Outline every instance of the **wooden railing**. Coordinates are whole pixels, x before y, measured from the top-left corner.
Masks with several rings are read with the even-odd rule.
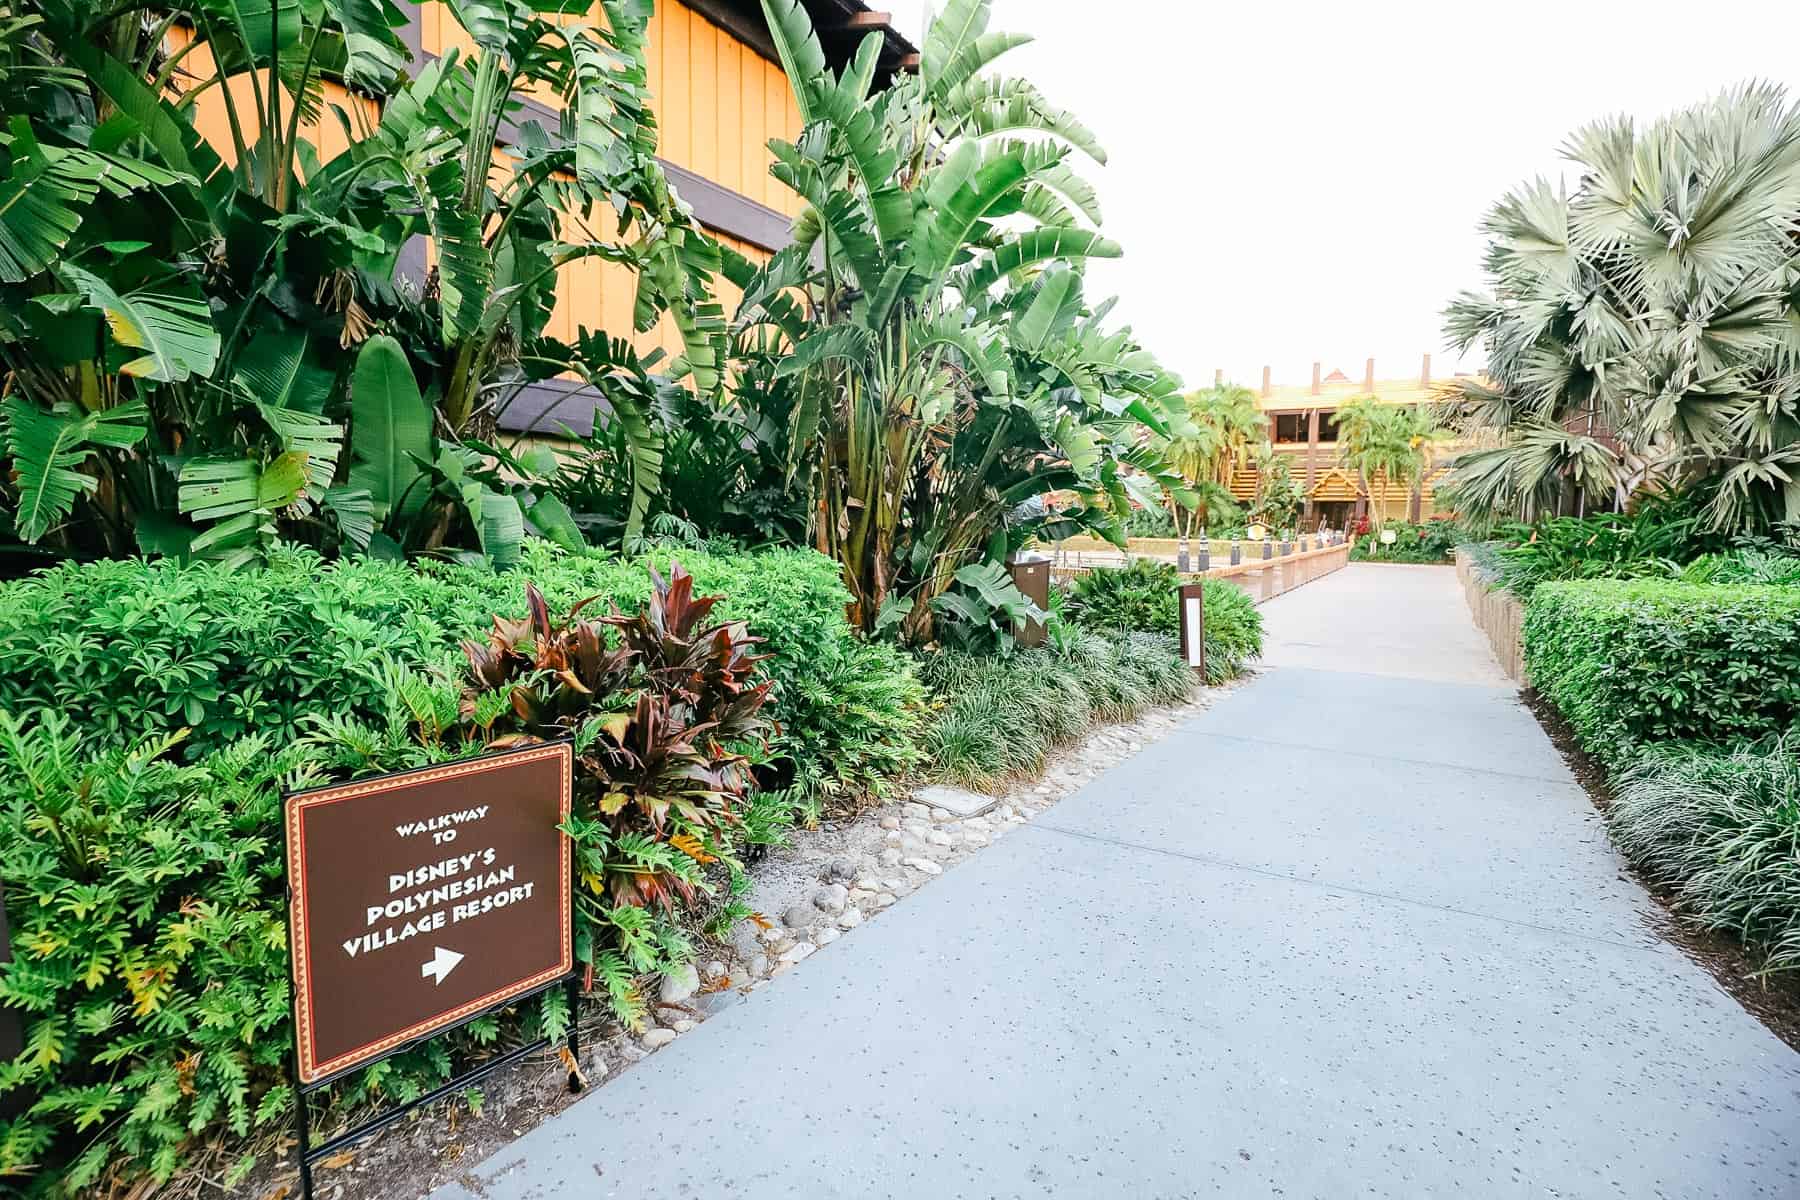
[[[1459,548],[1455,555],[1457,576],[1463,585],[1474,623],[1487,637],[1497,660],[1510,678],[1524,685],[1529,685],[1522,647],[1522,629],[1526,606],[1518,597],[1500,586],[1494,576],[1477,564],[1467,551]]]
[[[1190,554],[1190,568],[1184,577],[1228,580],[1248,592],[1259,603],[1329,574],[1347,565],[1350,545],[1347,541],[1303,550],[1295,543],[1237,542],[1239,562],[1230,562],[1233,543],[1214,541],[1203,558],[1197,543]],[[1135,557],[1175,563],[1180,543],[1173,539],[1130,539],[1128,553],[1100,539],[1074,538],[1057,544],[1051,570],[1055,578],[1065,581],[1092,569],[1121,565]]]

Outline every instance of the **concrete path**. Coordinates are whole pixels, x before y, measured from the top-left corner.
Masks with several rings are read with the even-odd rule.
[[[1800,1194],[1800,1060],[1657,932],[1653,905],[1624,874],[1588,801],[1486,654],[1449,569],[1355,566],[1267,604],[1271,669],[1225,702],[479,1166],[441,1200],[543,1197],[1069,1197],[1792,1197]]]

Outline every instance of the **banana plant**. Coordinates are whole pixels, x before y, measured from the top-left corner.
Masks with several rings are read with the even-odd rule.
[[[711,243],[693,227],[656,166],[643,59],[646,0],[607,0],[603,23],[581,23],[528,4],[471,2],[449,6],[475,43],[408,76],[400,10],[388,0],[207,0],[197,9],[133,3],[84,10],[65,0],[27,0],[0,40],[0,111],[15,114],[0,129],[0,351],[8,397],[0,419],[0,510],[19,539],[75,554],[174,553],[250,563],[280,538],[353,551],[514,554],[517,533],[572,528],[541,504],[541,485],[488,452],[497,405],[525,379],[582,372],[585,338],[565,347],[542,338],[559,271],[595,257],[638,272],[637,330],[671,315],[689,348],[672,369],[704,393],[716,389],[724,319],[710,296]],[[395,497],[370,485],[371,462],[393,465],[394,431],[351,387],[360,348],[382,333],[398,335],[426,412],[405,453],[425,482]],[[434,239],[437,265],[420,296],[396,277],[400,248],[421,234]],[[336,120],[360,136],[330,162],[320,162],[308,139],[315,122]],[[563,104],[552,130],[523,119],[517,95],[525,89]],[[380,101],[376,123],[330,99],[329,80]],[[229,142],[215,148],[198,135],[195,118],[206,107],[222,112]],[[657,487],[655,446],[633,446],[639,490]]]
[[[880,38],[867,37],[841,72],[833,72],[799,0],[763,0],[764,11],[805,127],[793,142],[773,142],[773,174],[806,202],[790,247],[759,268],[727,253],[723,271],[744,292],[732,327],[740,362],[763,363],[784,385],[790,473],[805,479],[812,498],[811,540],[841,564],[856,622],[867,630],[895,628],[910,641],[929,641],[939,615],[960,613],[983,593],[966,570],[1038,534],[1078,527],[1116,532],[1133,491],[1173,475],[1138,436],[1180,420],[1179,385],[1123,332],[1108,332],[1082,296],[1081,264],[1121,250],[1099,232],[1098,198],[1072,165],[1078,156],[1102,158],[1092,135],[1027,84],[983,73],[1024,38],[988,30],[988,0],[953,0],[926,31],[919,72],[872,94]]]

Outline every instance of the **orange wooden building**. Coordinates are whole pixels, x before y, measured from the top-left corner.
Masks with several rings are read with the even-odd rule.
[[[771,139],[793,140],[802,124],[758,0],[657,0],[648,30],[647,73],[659,135],[658,158],[675,190],[710,234],[753,260],[763,260],[785,245],[802,202],[769,174]],[[558,274],[558,304],[546,333],[567,340],[581,327],[621,334],[632,329],[636,279],[626,268],[590,259],[569,264]],[[876,86],[917,64],[917,50],[890,25],[889,14],[870,11],[861,0],[803,0],[833,69],[841,69],[867,33],[884,37]],[[409,20],[400,34],[412,52],[414,72],[450,50],[472,51],[475,46],[441,2],[400,3]],[[579,434],[591,431],[593,403],[572,403],[573,381],[533,384],[507,408],[502,424],[513,429],[544,428],[539,418],[554,405],[554,424],[566,424]],[[210,96],[195,107],[196,128],[222,155],[229,156],[233,145],[223,102]],[[348,138],[340,122],[327,118],[306,130],[323,162],[344,151]],[[377,102],[328,82],[324,99],[372,125],[379,115]],[[423,238],[403,253],[403,272],[421,281],[429,268],[430,250]],[[537,99],[523,96],[519,120],[555,124],[557,111]],[[677,352],[681,346],[666,326],[639,340]],[[252,82],[242,75],[231,84],[248,106]],[[517,134],[517,126],[504,126],[501,145]],[[178,42],[191,35],[179,31],[170,36]],[[722,296],[730,312],[732,296]]]
[[[1367,359],[1361,379],[1353,379],[1339,369],[1322,374],[1322,363],[1313,363],[1310,385],[1275,385],[1268,367],[1264,367],[1258,403],[1268,420],[1268,437],[1273,451],[1287,459],[1291,476],[1304,497],[1303,527],[1343,528],[1366,516],[1379,503],[1384,519],[1414,521],[1452,514],[1438,506],[1434,487],[1461,448],[1450,444],[1428,448],[1429,458],[1425,477],[1417,486],[1382,487],[1378,478],[1371,489],[1342,464],[1335,417],[1339,407],[1353,400],[1371,398],[1383,404],[1420,405],[1433,403],[1435,393],[1430,354],[1425,354],[1417,377],[1376,379],[1375,359]],[[1260,480],[1253,462],[1234,472],[1231,489],[1235,498],[1246,504],[1255,498]]]

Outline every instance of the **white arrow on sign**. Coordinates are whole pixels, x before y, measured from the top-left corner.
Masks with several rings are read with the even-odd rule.
[[[443,979],[463,960],[464,954],[439,947],[434,947],[434,957],[421,965],[421,977],[434,976],[434,986],[442,983]]]

